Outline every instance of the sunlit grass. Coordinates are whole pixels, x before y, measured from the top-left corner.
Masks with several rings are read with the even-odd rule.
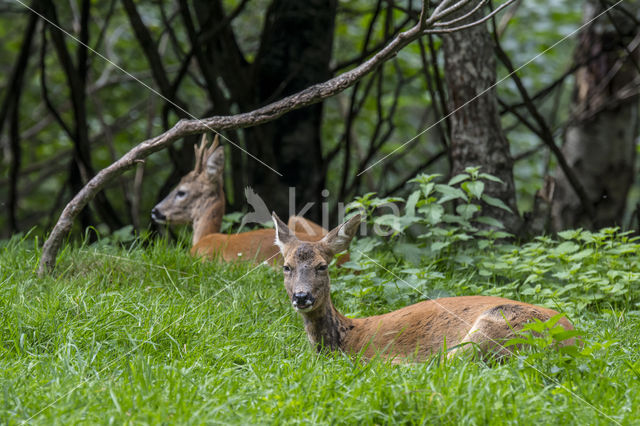
[[[16,424],[123,423],[359,423],[500,424],[519,423],[562,424],[609,424],[613,419],[623,424],[637,424],[640,417],[640,314],[630,308],[584,310],[575,320],[587,339],[587,353],[579,357],[568,357],[551,351],[527,353],[504,364],[492,366],[466,359],[410,365],[393,365],[377,359],[366,364],[339,354],[317,355],[307,342],[301,322],[286,302],[281,273],[264,266],[207,264],[191,258],[184,248],[172,248],[161,242],[146,248],[119,249],[112,247],[64,249],[54,276],[39,279],[34,273],[39,254],[33,243],[15,240],[0,247],[0,423]],[[379,301],[373,308],[344,290],[333,295],[337,306],[347,312],[383,313],[388,307]],[[451,283],[450,294],[460,294],[456,272],[445,272]],[[346,272],[332,271],[334,278]]]

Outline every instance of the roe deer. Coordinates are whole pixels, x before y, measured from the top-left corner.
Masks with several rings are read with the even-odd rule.
[[[377,353],[396,362],[422,361],[446,347],[454,349],[448,355],[474,347],[478,348],[483,356],[496,355],[501,358],[512,353],[501,345],[526,323],[536,319],[544,321],[559,313],[549,309],[499,297],[481,296],[451,297],[425,301],[384,314],[365,318],[347,318],[337,311],[331,302],[328,265],[335,254],[347,249],[356,232],[362,218],[358,215],[332,230],[321,240],[314,242],[300,241],[273,212],[273,219],[276,226],[276,242],[284,258],[284,285],[294,309],[301,314],[306,332],[311,343],[319,352],[323,349],[337,350],[350,354],[356,354],[362,351],[365,358],[372,358]],[[560,318],[559,323],[565,330],[572,330],[574,326],[565,318]],[[561,345],[573,344],[575,339],[566,339]]]
[[[278,255],[278,248],[274,245],[275,229],[263,229],[236,234],[220,234],[222,219],[225,212],[225,198],[223,182],[224,161],[224,151],[217,134],[210,148],[205,134],[200,145],[195,147],[195,168],[182,178],[177,186],[159,203],[152,210],[151,215],[153,220],[158,223],[183,224],[192,224],[193,232],[191,255],[212,258],[219,254],[224,261],[249,260],[259,263]],[[301,217],[293,216],[289,219],[289,226],[305,240],[319,240],[326,234],[326,230],[318,225]]]

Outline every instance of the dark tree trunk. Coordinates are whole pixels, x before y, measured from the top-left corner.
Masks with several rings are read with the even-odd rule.
[[[556,173],[557,183],[552,208],[552,222],[554,230],[582,227],[590,230],[608,226],[622,225],[628,192],[634,178],[635,140],[638,134],[638,96],[629,90],[636,84],[639,74],[638,61],[640,57],[638,46],[640,31],[635,22],[622,12],[614,9],[600,18],[581,33],[575,55],[576,63],[588,62],[576,72],[571,121],[565,132],[565,142],[562,150],[568,163],[585,188],[588,200],[593,205],[593,217],[586,212],[564,174],[559,169]],[[603,11],[602,2],[590,0],[585,6],[584,21],[589,20]],[[640,9],[640,1],[624,2],[623,6],[637,16]]]
[[[51,2],[46,2],[46,12],[53,25],[48,28],[49,32],[69,88],[74,120],[74,126],[70,136],[74,143],[73,161],[75,164],[71,166],[70,175],[71,186],[74,191],[79,191],[94,175],[91,158],[89,133],[86,104],[86,83],[89,66],[87,46],[89,42],[89,22],[91,1],[83,0],[81,8],[81,16],[79,40],[77,55],[77,65],[74,65],[64,34],[54,25],[60,26],[55,4]],[[103,221],[113,230],[123,227],[123,223],[104,192],[100,192],[96,197],[94,204],[96,211]],[[88,221],[89,215],[88,212],[82,216]],[[82,222],[84,227],[87,222]]]
[[[32,14],[29,19],[25,34],[18,58],[9,80],[8,89],[4,100],[0,109],[0,135],[6,118],[10,114],[9,146],[11,155],[9,169],[8,211],[9,231],[13,233],[19,231],[18,220],[17,216],[18,210],[18,200],[19,196],[18,183],[19,173],[22,161],[22,148],[20,144],[19,125],[19,111],[20,101],[23,89],[24,78],[26,71],[38,20],[37,14]]]
[[[509,151],[509,145],[501,126],[494,89],[486,90],[496,83],[496,65],[491,37],[485,25],[479,25],[469,29],[448,34],[442,36],[445,61],[445,77],[448,91],[450,111],[455,111],[451,117],[451,148],[452,175],[463,172],[467,166],[481,166],[481,171],[499,177],[505,184],[486,182],[485,194],[501,199],[515,214],[510,213],[504,210],[483,205],[483,214],[491,216],[501,221],[508,230],[516,231],[521,223],[517,212],[513,174],[513,160]],[[483,14],[479,11],[472,15],[471,20],[479,19]]]
[[[196,35],[194,30],[190,36],[198,65],[206,82],[208,94],[212,107],[209,115],[228,115],[232,113],[232,105],[236,105],[242,110],[250,109],[252,103],[249,99],[251,91],[250,76],[250,65],[244,57],[236,40],[231,24],[234,14],[243,8],[247,0],[244,0],[231,14],[226,14],[220,1],[198,0],[193,3],[200,32]],[[248,181],[245,165],[246,161],[245,155],[239,148],[233,147],[227,151],[230,166],[225,175],[226,191],[227,197],[231,196],[227,211],[242,209],[246,204],[243,191]],[[228,136],[235,142],[246,148],[235,131]],[[186,16],[187,0],[181,0],[184,20],[192,20]],[[226,88],[222,87],[219,82],[220,79],[224,80]],[[187,30],[191,26],[196,26],[187,22]],[[228,89],[229,95],[224,94]]]
[[[313,0],[305,2],[294,0],[274,0],[267,13],[260,47],[254,67],[255,105],[263,105],[330,78],[329,62],[331,57],[337,0]],[[290,113],[274,122],[247,130],[248,150],[281,173],[282,177],[255,161],[249,161],[250,175],[256,191],[264,200],[269,208],[286,217],[294,206],[289,205],[289,187],[295,187],[296,213],[308,202],[316,202],[307,215],[318,221],[321,213],[321,192],[325,184],[322,161],[321,134],[322,104],[316,104]]]
[[[161,95],[170,101],[166,103],[163,112],[163,124],[166,130],[170,127],[169,120],[169,113],[173,111],[180,119],[190,117],[186,112],[189,108],[176,94],[179,85],[172,84],[165,69],[158,47],[149,30],[145,25],[141,16],[133,0],[123,0],[122,3],[129,19],[131,26],[149,64],[153,79]],[[192,169],[194,160],[192,147],[199,139],[198,134],[186,138],[181,146],[175,147],[171,146],[168,150],[168,156],[174,167],[171,173],[162,184],[157,197],[158,201],[164,198],[183,176]],[[186,17],[190,18],[185,2],[181,2],[181,9]],[[188,28],[192,22],[186,22]]]

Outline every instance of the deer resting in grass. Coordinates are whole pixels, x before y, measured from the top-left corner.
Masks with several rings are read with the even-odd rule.
[[[262,229],[236,234],[228,234],[220,233],[222,218],[225,212],[225,198],[223,180],[224,162],[224,152],[217,135],[210,147],[204,134],[200,145],[195,147],[195,168],[182,178],[178,185],[159,203],[152,210],[152,218],[156,223],[185,224],[192,224],[193,231],[191,255],[209,258],[219,257],[225,261],[247,260],[258,263],[277,257],[280,251],[274,244],[275,233],[274,229]],[[326,234],[326,230],[320,226],[301,217],[293,216],[288,221],[290,227],[295,230],[302,240],[319,240]]]
[[[285,288],[294,309],[301,314],[309,341],[320,351],[324,349],[341,351],[350,354],[362,353],[364,357],[369,359],[378,354],[395,362],[421,361],[443,350],[445,346],[450,349],[448,356],[472,348],[477,348],[483,357],[496,356],[500,358],[510,355],[510,351],[501,345],[526,323],[535,319],[546,321],[558,313],[550,309],[499,297],[479,296],[451,297],[425,301],[385,314],[364,318],[348,318],[337,311],[331,301],[328,265],[335,254],[347,249],[359,226],[361,219],[359,214],[331,231],[319,241],[309,242],[299,240],[273,212],[273,219],[276,226],[276,242],[284,258],[283,270]],[[572,324],[564,317],[557,322],[566,330],[573,330]],[[562,341],[562,345],[575,344],[574,338]]]

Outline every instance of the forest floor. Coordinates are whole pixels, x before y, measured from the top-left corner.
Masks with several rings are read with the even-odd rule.
[[[556,424],[640,424],[640,313],[635,295],[614,304],[600,303],[572,311],[570,317],[585,338],[585,347],[574,355],[535,347],[502,364],[488,365],[480,361],[461,358],[442,362],[439,357],[422,364],[396,365],[377,359],[366,363],[341,354],[319,355],[308,344],[299,316],[289,306],[282,283],[282,273],[267,266],[224,265],[192,259],[184,247],[173,247],[161,241],[144,248],[134,245],[127,249],[108,244],[64,248],[53,276],[40,279],[35,273],[40,252],[36,243],[15,238],[0,244],[0,424],[209,424],[334,423],[361,424],[504,424],[523,423]],[[373,296],[347,290],[362,278],[352,277],[348,269],[331,269],[334,304],[349,317],[382,313],[424,296],[404,297],[413,289],[391,285]],[[477,280],[473,293],[514,295],[498,285],[497,278],[480,278],[476,267],[452,268],[435,258],[429,268],[438,278],[438,292],[453,295],[470,294],[470,287],[459,284]],[[534,294],[517,294],[522,301],[541,303]]]

